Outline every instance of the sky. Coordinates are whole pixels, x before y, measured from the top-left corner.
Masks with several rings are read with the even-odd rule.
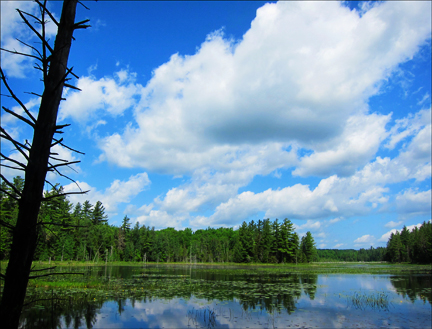
[[[431,1],[350,2],[321,1],[317,2],[208,2],[92,1],[84,3],[88,8],[78,5],[76,22],[89,18],[92,28],[75,31],[69,62],[80,79],[69,82],[82,90],[65,89],[58,116],[58,124],[70,123],[63,136],[67,145],[84,153],[80,155],[60,146],[53,150],[65,159],[82,161],[64,170],[88,194],[68,196],[71,203],[102,201],[111,225],[120,225],[125,214],[135,223],[161,229],[168,227],[202,229],[209,227],[238,227],[243,221],[290,218],[301,237],[310,230],[318,248],[356,249],[385,246],[391,233],[405,225],[411,229],[431,219]],[[42,93],[40,77],[29,58],[2,53],[1,64],[11,87],[36,116],[40,99],[24,92]],[[15,38],[37,46],[36,40],[21,22],[15,7],[36,15],[36,4],[24,1],[1,1],[1,43],[3,48],[27,51]],[[20,141],[31,140],[33,133],[10,115],[2,111],[2,126]],[[48,180],[63,185],[66,192],[78,191],[76,184],[49,172]],[[21,156],[2,139],[2,152],[19,161]],[[21,114],[21,109],[8,98],[1,96],[2,105]],[[61,2],[50,2],[49,7],[58,19],[61,12]],[[47,29],[52,43],[55,38],[56,26],[48,22]],[[8,179],[20,174],[3,167],[2,172]]]

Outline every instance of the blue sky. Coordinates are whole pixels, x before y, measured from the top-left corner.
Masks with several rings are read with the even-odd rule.
[[[72,123],[63,136],[69,146],[86,153],[84,157],[59,147],[55,150],[66,159],[83,161],[65,172],[77,181],[83,190],[91,190],[86,196],[69,196],[72,202],[103,201],[111,224],[119,225],[125,215],[145,226],[185,228],[236,227],[244,221],[268,218],[291,219],[301,235],[311,231],[319,248],[353,248],[385,246],[391,231],[416,225],[431,218],[431,2],[398,1],[370,3],[356,2],[186,2],[94,1],[85,3],[90,10],[78,7],[77,20],[90,18],[92,29],[76,31],[69,62],[81,79],[72,82],[83,91],[67,90],[59,112],[58,123]],[[27,59],[2,53],[2,66],[12,87],[36,114],[39,100],[23,92],[41,92],[39,77]],[[25,50],[13,38],[34,42],[13,10],[18,7],[35,14],[34,3],[1,1],[2,48]],[[2,125],[20,140],[31,139],[31,132],[2,111]],[[49,173],[50,180],[64,185],[66,191],[76,191],[76,185]],[[2,140],[2,150],[19,160],[19,156]],[[60,16],[61,2],[49,4],[56,17]],[[9,99],[1,97],[2,105],[20,111]],[[3,168],[5,177],[12,177],[18,173]],[[53,41],[56,29],[50,24],[49,31]]]

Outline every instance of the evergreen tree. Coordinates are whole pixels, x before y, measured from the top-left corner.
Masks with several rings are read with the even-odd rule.
[[[262,259],[260,260],[264,263],[269,263],[271,259],[271,253],[274,240],[274,238],[272,230],[272,226],[270,220],[271,219],[265,219],[263,222],[262,244],[263,246],[262,255]]]
[[[302,251],[304,255],[304,261],[309,263],[310,262],[314,261],[316,256],[316,248],[314,240],[310,232],[308,231],[304,237],[302,239]]]
[[[401,242],[400,235],[398,231],[396,231],[396,234],[392,233],[388,242],[387,247],[388,252],[390,261],[393,262],[400,262],[401,260],[401,252],[403,247]]]
[[[106,223],[108,218],[106,214],[105,213],[105,209],[101,202],[99,201],[97,201],[92,212],[92,217],[91,215],[92,223],[93,225],[97,225],[102,223]]]

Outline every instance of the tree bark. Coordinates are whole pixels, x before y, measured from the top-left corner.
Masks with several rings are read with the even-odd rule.
[[[64,0],[62,12],[50,65],[49,73],[44,82],[45,87],[34,132],[32,145],[29,154],[28,162],[25,172],[25,184],[19,204],[19,210],[16,227],[14,231],[9,263],[5,275],[5,281],[0,308],[0,316],[2,328],[17,328],[25,297],[38,234],[37,225],[37,219],[43,195],[43,190],[47,172],[49,155],[53,137],[56,127],[57,115],[67,71],[67,64],[73,35],[77,0]]]

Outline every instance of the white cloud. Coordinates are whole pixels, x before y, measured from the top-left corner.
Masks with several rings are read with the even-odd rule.
[[[425,93],[422,99],[418,101],[417,105],[423,105],[426,101],[430,99],[430,97],[429,93]],[[429,104],[430,106],[430,101],[428,102]]]
[[[390,149],[394,149],[397,144],[401,141],[405,139],[410,136],[418,134],[419,131],[426,126],[430,126],[431,120],[431,108],[421,110],[413,115],[411,112],[407,117],[402,119],[396,120],[396,124],[391,128],[390,133],[389,140],[385,146]]]
[[[160,229],[169,227],[173,227],[177,229],[181,229],[182,227],[181,223],[185,221],[188,218],[184,215],[173,215],[169,214],[165,211],[157,210],[150,210],[148,214],[146,215],[139,216],[133,219],[133,222],[140,222],[138,224],[153,227],[153,225],[156,229]]]
[[[135,111],[136,122],[127,127],[122,135],[116,133],[101,141],[100,146],[104,153],[103,158],[120,166],[134,166],[176,174],[187,174],[191,169],[212,164],[227,152],[242,152],[253,145],[280,143],[286,148],[295,143],[301,147],[316,148],[316,154],[303,159],[303,166],[296,172],[305,174],[320,173],[311,161],[318,157],[326,174],[332,166],[339,175],[348,175],[367,162],[376,151],[380,141],[386,136],[384,126],[390,117],[367,113],[366,99],[377,92],[380,81],[389,77],[398,64],[411,58],[430,34],[430,3],[385,2],[370,9],[361,16],[336,2],[281,2],[274,4],[267,4],[259,9],[250,29],[238,43],[223,38],[220,32],[211,34],[194,56],[173,55],[169,61],[155,70],[152,78],[142,91],[141,100]],[[120,152],[126,155],[122,159],[116,155]],[[356,129],[365,124],[365,131]],[[362,147],[352,148],[354,142]]]
[[[342,220],[344,220],[344,218],[342,217],[339,217],[329,220],[329,223],[332,224],[336,223]]]
[[[130,108],[136,104],[135,97],[143,86],[135,83],[136,73],[131,73],[125,70],[121,70],[115,73],[115,78],[107,77],[96,80],[94,76],[81,77],[77,83],[77,87],[81,89],[79,92],[67,90],[63,96],[67,99],[60,105],[59,122],[69,117],[80,123],[86,123],[90,120],[95,118],[96,114],[101,114],[115,116],[121,115],[124,111]]]
[[[426,213],[430,213],[431,209],[431,205],[432,199],[431,190],[425,191],[420,192],[414,189],[410,188],[397,195],[396,198],[397,208],[399,213],[412,213],[417,214]]]
[[[375,155],[382,140],[386,139],[387,133],[385,127],[390,119],[389,115],[385,116],[374,114],[366,115],[352,116],[349,118],[342,134],[330,142],[322,143],[326,145],[319,145],[314,149],[318,150],[311,155],[302,157],[298,166],[293,172],[294,175],[307,176],[313,175],[326,176],[337,173],[340,176],[346,176],[351,175],[361,166],[365,165]]]
[[[29,112],[36,118],[37,116],[37,111],[32,111],[36,106],[40,105],[40,98],[31,98],[31,99],[27,101],[24,105]],[[14,116],[8,113],[4,113],[1,117],[2,126],[5,127],[5,125],[11,125],[18,122],[19,120]],[[22,107],[18,105],[8,109],[17,114],[29,119],[27,115],[25,113]]]
[[[336,249],[341,247],[345,245],[344,243],[339,243],[335,245],[334,244],[333,248]]]
[[[374,236],[370,235],[364,235],[354,240],[354,245],[357,246],[361,246],[366,244],[373,245],[376,240]]]
[[[398,228],[400,229],[393,229],[383,234],[380,239],[377,240],[380,242],[387,242],[389,239],[392,233],[395,234],[397,230],[398,231],[401,232],[402,230],[402,228]],[[415,227],[419,228],[422,224],[422,223],[411,225],[406,227],[408,231],[412,231]]]
[[[117,86],[129,80],[130,101],[134,106],[134,121],[126,126],[123,133],[115,133],[98,142],[103,152],[99,158],[123,167],[138,167],[179,176],[190,175],[190,180],[154,200],[152,210],[187,218],[191,212],[216,208],[215,213],[205,220],[217,224],[234,223],[263,210],[266,217],[318,219],[334,216],[362,215],[389,202],[387,184],[413,178],[423,180],[428,177],[427,147],[427,121],[430,111],[425,110],[396,122],[394,129],[386,130],[392,115],[369,114],[367,102],[369,97],[379,92],[380,83],[392,76],[402,62],[411,59],[430,34],[430,3],[409,4],[388,2],[362,9],[362,16],[337,3],[280,2],[266,5],[259,9],[249,31],[236,43],[225,38],[220,31],[210,34],[195,54],[190,56],[173,55],[168,62],[155,69],[153,76],[144,88],[136,86],[126,70],[120,70],[112,80]],[[293,168],[296,175],[334,175],[321,181],[318,188],[312,190],[306,185],[299,184],[259,193],[244,192],[237,196],[238,189],[249,184],[256,175],[279,174],[278,168]],[[389,149],[408,136],[413,137],[396,159],[374,157],[381,143],[387,138]],[[100,91],[91,111],[104,107]],[[97,91],[107,78],[96,80],[92,78],[91,84]],[[205,217],[201,216],[191,219],[193,223],[202,223]],[[313,153],[302,157],[298,155],[305,148]]]
[[[94,205],[97,201],[101,201],[108,213],[115,213],[117,210],[117,205],[120,203],[127,203],[134,197],[145,189],[151,183],[148,177],[147,173],[141,173],[139,174],[130,176],[127,181],[121,181],[117,179],[112,182],[111,185],[102,192],[91,186],[88,183],[77,181],[78,184],[83,191],[88,190],[90,191],[86,194],[82,195],[69,195],[69,200],[73,203],[81,202],[82,204],[85,200],[89,200]],[[79,191],[76,184],[72,183],[64,186],[64,192],[74,192]]]
[[[396,227],[401,225],[403,222],[404,221],[393,222],[395,221],[391,221],[387,223],[383,226],[390,228]]]
[[[28,54],[32,52],[29,48],[19,42],[16,38],[29,44],[36,38],[32,31],[24,23],[16,10],[17,8],[33,15],[38,16],[39,7],[34,1],[1,1],[1,46],[6,49]],[[32,65],[33,60],[28,57],[13,54],[1,51],[1,58],[2,66],[7,76],[14,77],[24,78],[28,69],[33,70]],[[57,26],[50,20],[46,26],[46,32],[47,38],[51,37],[57,33]],[[36,23],[34,26],[38,31],[40,28]],[[55,13],[52,13],[54,17],[58,19]],[[31,18],[28,21],[33,22]]]

